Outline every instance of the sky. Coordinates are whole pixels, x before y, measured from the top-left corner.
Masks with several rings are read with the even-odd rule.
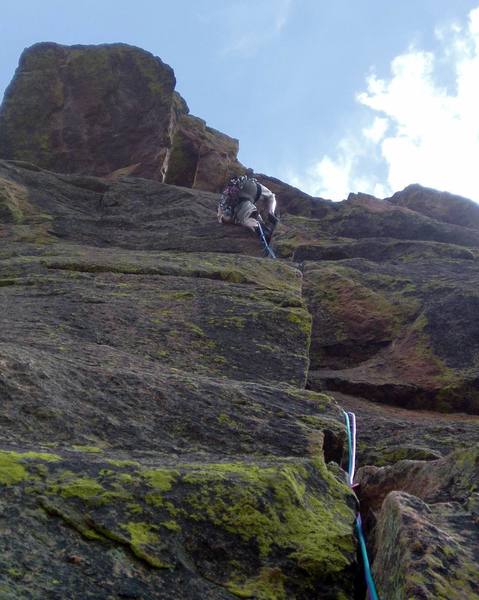
[[[399,3],[382,0],[140,0],[86,0],[72,3],[61,0],[3,1],[0,19],[0,97],[11,79],[23,49],[41,40],[69,44],[130,43],[149,51],[174,68],[178,89],[189,105],[191,113],[206,120],[209,125],[240,140],[239,160],[256,171],[274,176],[316,196],[341,201],[351,192],[367,193],[384,198],[414,182],[465,196],[479,202],[478,160],[479,141],[479,0],[403,0]]]

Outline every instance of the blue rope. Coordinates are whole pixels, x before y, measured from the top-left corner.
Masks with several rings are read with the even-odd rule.
[[[273,251],[270,247],[266,240],[262,227],[260,223],[258,223],[259,235],[260,233],[260,239],[264,248],[264,249],[271,258],[275,259],[276,257]]]
[[[361,551],[363,561],[364,573],[368,589],[369,596],[371,600],[379,600],[371,570],[367,550],[365,538],[362,526],[362,523],[360,513],[357,514],[355,524]]]
[[[362,526],[361,516],[358,512],[355,522],[355,527],[358,537],[363,563],[364,573],[370,600],[379,600],[379,599],[372,574],[367,550],[365,538]],[[355,460],[355,441],[352,434],[351,427],[351,420],[355,422],[355,417],[354,413],[343,412],[345,419],[348,438],[348,472],[350,485],[352,486],[353,482],[353,476]]]

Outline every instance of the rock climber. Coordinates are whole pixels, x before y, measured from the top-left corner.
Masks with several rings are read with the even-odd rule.
[[[252,171],[248,170],[244,175],[232,177],[229,181],[222,193],[219,202],[217,215],[219,223],[242,225],[257,233],[261,227],[268,245],[279,219],[276,215],[276,198],[274,193],[265,186],[259,183],[252,175]]]

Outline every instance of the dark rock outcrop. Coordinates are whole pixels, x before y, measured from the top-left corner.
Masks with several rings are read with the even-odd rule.
[[[159,59],[146,52],[121,44],[98,46],[63,46],[51,43],[41,43],[23,52],[15,77],[6,92],[0,116],[0,157],[28,161],[54,171],[105,176],[120,168],[133,166],[138,175],[162,180],[166,171],[172,134],[180,105],[175,96],[175,79],[173,70]]]
[[[466,198],[446,192],[442,192],[429,188],[414,184],[388,198],[388,201],[395,205],[405,207],[432,218],[436,220],[469,228],[475,229],[479,229],[479,211],[476,203]]]
[[[40,43],[24,51],[14,78],[6,92],[0,115],[0,158],[27,161],[53,171],[103,176],[133,175],[201,189],[219,191],[229,173],[242,168],[237,159],[238,141],[205,126],[204,121],[188,115],[188,106],[175,90],[176,81],[172,69],[158,58],[140,49],[124,44],[108,44],[97,46],[64,46],[52,43]]]
[[[165,181],[167,183],[216,192],[221,191],[231,174],[243,171],[243,166],[236,160],[239,147],[238,141],[226,135],[207,126],[203,120],[189,115],[182,115],[179,120],[174,134],[171,153]]]

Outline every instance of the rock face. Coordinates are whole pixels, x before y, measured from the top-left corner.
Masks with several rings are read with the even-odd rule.
[[[303,263],[304,292],[313,316],[310,385],[313,389],[327,389],[365,397],[406,407],[459,411],[479,414],[478,318],[479,248],[479,229],[443,222],[402,207],[364,195],[352,195],[346,202],[333,204],[320,203],[321,216],[286,215],[277,243],[278,253]],[[468,213],[479,216],[479,206],[468,200]]]
[[[23,53],[15,76],[6,93],[0,114],[0,158],[28,161],[53,171],[104,176],[129,174],[196,188],[218,191],[231,171],[241,168],[237,160],[238,141],[205,126],[203,121],[188,115],[187,105],[174,89],[176,84],[173,70],[158,58],[140,49],[122,43],[97,46],[62,46],[51,42],[33,45]]]
[[[472,448],[455,452],[446,458],[427,463],[416,461],[401,461],[389,468],[365,467],[358,472],[358,479],[361,486],[363,509],[378,512],[375,539],[375,552],[374,573],[381,597],[400,600],[404,598],[479,598],[479,582],[476,565],[478,552],[479,528],[479,445]]]
[[[128,177],[118,182],[43,172],[36,168],[1,162],[2,253],[0,292],[5,322],[0,339],[1,375],[0,528],[16,530],[16,535],[2,536],[0,566],[2,571],[1,596],[7,598],[70,596],[80,589],[82,597],[207,598],[259,597],[288,598],[344,598],[352,595],[355,574],[354,497],[336,471],[327,469],[325,461],[341,462],[345,437],[341,411],[331,397],[304,390],[308,368],[311,319],[301,294],[301,273],[293,265],[256,258],[258,241],[247,232],[232,228],[233,241],[215,221],[216,195]]]
[[[363,194],[351,195],[346,202],[333,204],[320,200],[314,212],[309,201],[304,202],[304,209],[285,215],[276,243],[277,253],[302,264],[303,292],[313,319],[308,388],[329,392],[346,409],[356,412],[359,424],[358,457],[362,464],[394,465],[390,467],[366,467],[358,472],[360,504],[369,535],[373,572],[381,598],[404,600],[410,598],[479,598],[477,572],[477,464],[479,418],[467,415],[426,413],[424,409],[478,414],[479,384],[477,354],[478,300],[478,205],[464,199],[414,186],[384,201]]]
[[[242,171],[242,167],[236,158],[239,148],[238,142],[230,137],[207,126],[203,120],[189,115],[181,115],[173,139],[173,143],[165,183],[212,191],[221,191],[229,176],[233,173]]]
[[[479,229],[479,217],[475,208],[476,205],[466,198],[445,192],[441,192],[415,184],[407,187],[402,191],[395,194],[387,200],[395,205],[405,207],[437,220],[448,223],[470,228]]]
[[[358,440],[357,455],[358,464],[384,466],[393,464],[402,459],[435,460],[459,448],[469,448],[477,443],[479,432],[479,416],[456,413],[439,413],[430,411],[405,409],[337,392],[328,392],[344,409],[355,413],[361,428]]]
[[[176,91],[173,70],[149,53],[121,44],[96,47],[39,44],[26,51],[0,110],[0,155],[14,160],[0,160],[0,527],[0,597],[5,600],[56,598],[224,599],[228,598],[353,600],[363,598],[353,525],[357,500],[345,483],[346,437],[342,407],[358,415],[358,462],[358,494],[370,544],[374,573],[382,600],[479,598],[477,573],[479,390],[479,206],[466,199],[413,185],[385,200],[354,193],[341,204],[313,197],[262,173],[256,177],[276,193],[282,218],[272,243],[280,261],[265,260],[256,236],[240,228],[216,223],[217,192],[228,175],[240,171],[237,142],[192,116]]]

